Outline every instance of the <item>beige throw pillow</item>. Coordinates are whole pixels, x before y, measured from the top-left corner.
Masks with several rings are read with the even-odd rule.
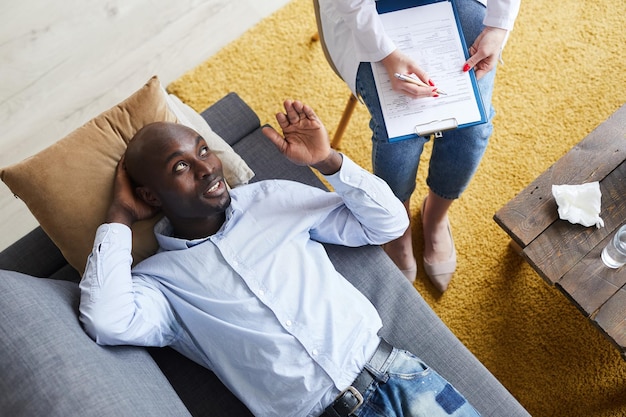
[[[0,170],[0,177],[17,197],[23,201],[71,265],[82,274],[88,256],[91,251],[96,229],[103,222],[112,197],[112,190],[116,165],[131,138],[144,125],[157,121],[178,122],[176,114],[168,105],[168,97],[155,75],[143,87],[118,105],[104,112],[41,152],[18,163]],[[233,187],[248,181],[253,174],[243,160],[220,138],[212,132],[204,120],[204,126],[195,119],[200,135],[211,133],[210,137],[206,139],[210,147],[219,149],[223,159],[226,180]],[[152,229],[157,218],[133,224],[133,258],[135,264],[153,254],[157,247]],[[182,102],[178,101],[175,112],[180,112]],[[193,111],[187,106],[186,111]]]

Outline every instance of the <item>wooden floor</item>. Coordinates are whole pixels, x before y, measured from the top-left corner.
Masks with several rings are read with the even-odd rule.
[[[263,18],[285,5],[290,0],[181,0],[174,2],[167,0],[102,1],[92,0],[68,0],[52,4],[35,0],[0,3],[0,143],[0,168],[15,163],[45,148],[96,115],[114,105],[136,90],[156,73],[165,86],[209,57]],[[37,223],[24,204],[13,196],[5,185],[0,184],[0,251],[35,227]]]

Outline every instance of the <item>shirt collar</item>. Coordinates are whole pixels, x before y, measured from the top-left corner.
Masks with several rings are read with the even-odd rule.
[[[160,249],[166,251],[187,249],[202,243],[214,236],[212,235],[196,239],[183,239],[172,236],[173,232],[172,226],[168,218],[164,217],[156,223],[153,230]],[[231,201],[231,205],[226,210],[226,219],[220,230],[215,235],[223,234],[228,227],[229,223],[235,214],[241,211],[232,206],[234,201]]]

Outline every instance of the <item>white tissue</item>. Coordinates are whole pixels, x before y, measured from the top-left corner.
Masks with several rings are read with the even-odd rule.
[[[577,223],[587,227],[594,225],[598,228],[603,227],[604,223],[599,215],[601,208],[601,193],[598,181],[579,185],[552,185],[552,193],[558,206],[558,213],[560,218],[574,224]]]

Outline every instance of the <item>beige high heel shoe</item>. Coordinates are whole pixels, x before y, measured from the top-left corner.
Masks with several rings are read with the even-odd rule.
[[[446,219],[447,224],[447,228],[450,238],[452,248],[451,249],[451,253],[449,259],[443,262],[433,263],[429,263],[424,257],[423,259],[425,272],[434,286],[441,292],[445,292],[452,278],[457,266],[456,251],[453,238],[452,237],[450,224],[448,219]],[[424,216],[423,216],[426,199],[424,199],[422,206],[422,225],[423,223]]]

